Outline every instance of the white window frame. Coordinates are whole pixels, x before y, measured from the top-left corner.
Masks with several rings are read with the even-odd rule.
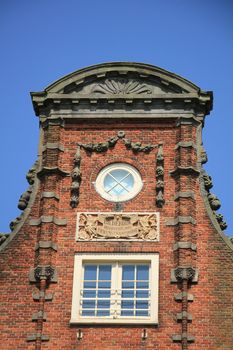
[[[158,253],[137,254],[125,253],[120,254],[106,253],[92,254],[80,253],[75,255],[74,264],[73,289],[71,318],[70,323],[73,324],[143,324],[158,324],[158,292],[159,270],[159,257]],[[93,317],[81,316],[80,313],[81,290],[83,286],[83,268],[84,264],[101,264],[101,263],[114,265],[116,262],[120,264],[146,264],[146,263],[150,264],[149,282],[150,288],[150,316],[119,316],[114,313],[110,316],[104,316],[100,317],[94,316]],[[115,280],[120,276],[114,274],[114,266],[113,269],[111,290],[115,289],[117,283],[119,289],[119,283]],[[118,291],[116,292],[119,296],[118,304],[122,300]]]
[[[132,166],[128,164],[124,163],[113,163],[103,168],[98,175],[94,184],[96,190],[100,195],[103,198],[109,201],[116,202],[123,202],[131,199],[135,197],[141,190],[143,186],[143,182],[141,178],[141,176],[138,170]],[[134,182],[133,188],[127,193],[119,196],[113,195],[112,195],[105,190],[104,185],[104,180],[108,173],[112,171],[119,169],[127,171],[132,175]]]

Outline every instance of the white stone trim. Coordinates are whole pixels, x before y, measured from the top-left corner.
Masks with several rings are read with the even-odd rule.
[[[135,197],[141,190],[143,186],[143,182],[141,178],[141,176],[138,170],[134,167],[128,164],[124,163],[113,163],[103,168],[99,173],[94,184],[96,190],[100,195],[103,198],[109,201],[116,202],[123,202],[131,199]],[[107,193],[104,188],[104,180],[108,173],[109,174],[111,171],[121,169],[127,171],[133,176],[134,184],[132,189],[128,193],[118,196]]]
[[[76,253],[74,260],[73,291],[72,298],[71,324],[158,324],[158,293],[159,271],[159,253],[139,253],[135,254],[129,253],[116,253],[118,254],[110,253]],[[120,317],[116,319],[111,316],[97,318],[97,317],[82,318],[79,313],[80,297],[80,290],[82,286],[83,278],[83,263],[85,262],[97,263],[106,262],[114,264],[114,262],[145,263],[150,263],[150,273],[151,297],[150,295],[151,303],[151,313],[150,317],[146,317],[142,316],[138,317],[134,316],[130,317]]]

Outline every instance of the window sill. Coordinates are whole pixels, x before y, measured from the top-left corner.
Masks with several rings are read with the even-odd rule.
[[[158,322],[151,320],[141,319],[133,320],[126,319],[128,320],[120,319],[111,319],[95,320],[91,319],[79,320],[71,319],[70,321],[70,325],[88,324],[91,325],[103,325],[101,324],[107,325],[105,324],[112,325],[117,324],[117,325],[121,324],[130,325],[146,325],[144,324],[153,325],[158,325]]]

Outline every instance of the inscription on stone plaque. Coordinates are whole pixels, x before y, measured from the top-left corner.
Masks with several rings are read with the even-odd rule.
[[[78,213],[77,228],[77,240],[140,240],[159,241],[159,213],[93,213],[84,212]]]

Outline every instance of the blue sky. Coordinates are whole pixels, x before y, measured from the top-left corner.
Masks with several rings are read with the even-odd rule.
[[[233,234],[233,210],[232,206],[233,194],[232,184],[233,164],[233,119],[231,102],[233,101],[233,2],[229,0],[85,0],[42,0],[38,1],[22,0],[1,0],[0,4],[1,92],[1,129],[0,148],[1,170],[0,231],[9,232],[8,223],[21,213],[17,208],[18,198],[27,188],[26,173],[36,159],[38,142],[38,120],[33,111],[29,91],[39,91],[62,76],[83,67],[107,61],[135,61],[153,64],[180,75],[193,82],[204,90],[214,90],[214,108],[211,115],[207,117],[203,135],[205,147],[208,153],[209,162],[205,167],[213,179],[214,185],[212,191],[220,198],[222,205],[220,210],[228,224],[228,229],[224,233]]]

